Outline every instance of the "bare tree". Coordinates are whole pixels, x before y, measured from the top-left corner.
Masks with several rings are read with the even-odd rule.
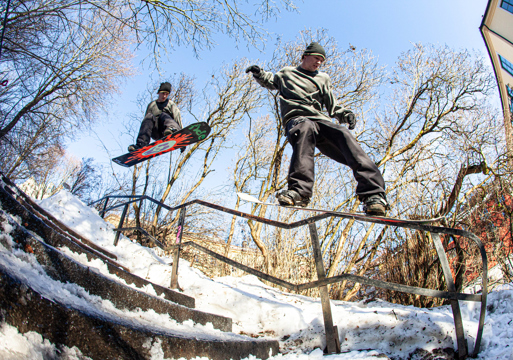
[[[368,51],[352,49],[341,52],[336,43],[318,33],[305,32],[297,41],[278,49],[270,63],[262,66],[267,70],[276,71],[285,65],[298,65],[301,53],[310,40],[321,41],[327,50],[327,61],[324,70],[330,75],[339,101],[356,112],[360,121],[355,131],[358,139],[370,155],[383,170],[387,184],[388,197],[393,206],[392,215],[413,219],[441,216],[452,216],[455,220],[465,198],[478,186],[489,180],[492,173],[499,168],[503,152],[492,128],[496,127],[496,111],[488,106],[486,96],[493,90],[493,78],[480,56],[464,51],[455,51],[446,47],[415,45],[413,49],[402,54],[393,72],[387,77]],[[318,224],[319,238],[329,276],[337,275],[342,272],[376,276],[376,261],[387,259],[383,255],[383,245],[394,238],[394,253],[411,238],[430,244],[415,233],[399,235],[381,226],[366,226],[350,221],[331,219]],[[355,183],[349,169],[321,156],[316,160],[317,179],[311,205],[336,210],[358,211],[359,202],[354,195]],[[252,163],[257,169],[245,173],[250,174],[267,174],[267,177],[249,177],[245,188],[265,201],[277,188],[273,184],[284,184],[284,173],[275,173],[275,167],[286,159],[287,151],[279,151],[287,143],[282,140],[276,94],[268,93],[268,110],[275,116],[276,132],[269,132],[269,139],[278,139],[268,149],[274,149],[274,155],[267,165]],[[295,255],[308,250],[307,234],[299,236],[294,240],[287,238],[287,233],[264,231],[262,226],[249,222],[252,238],[265,256],[277,249],[278,242],[296,241]],[[359,292],[361,286],[345,284],[332,287],[332,293],[339,298],[349,299]],[[261,216],[265,214],[285,218],[302,215],[287,213],[272,213],[259,205],[253,205],[253,212]],[[390,86],[382,106],[378,106],[377,99],[385,79]],[[248,150],[237,162],[251,162],[256,155]],[[241,172],[237,179],[246,179]],[[273,174],[278,176],[273,183]],[[444,286],[439,282],[434,286]]]
[[[94,163],[92,158],[88,158],[80,160],[66,153],[63,149],[55,148],[48,156],[40,157],[41,168],[36,176],[28,178],[21,186],[28,194],[37,199],[42,199],[51,196],[64,189],[86,202],[88,202],[95,198],[96,191],[101,185],[101,179],[99,175],[99,169]]]
[[[197,0],[176,1],[144,0],[146,1],[121,0],[112,2],[101,1],[99,5],[94,1],[86,1],[94,6],[100,6],[126,25],[134,32],[139,44],[145,43],[152,47],[156,60],[159,56],[159,51],[164,51],[177,45],[191,46],[196,54],[203,49],[212,47],[216,45],[214,38],[215,33],[223,33],[227,35],[238,43],[242,41],[246,42],[248,46],[262,47],[267,37],[267,32],[262,28],[262,24],[268,20],[277,16],[281,9],[292,10],[296,9],[292,0],[281,0],[277,2],[266,0],[260,0],[246,4],[233,0],[226,1],[216,0],[203,1]],[[123,8],[122,14],[114,13],[111,9]]]
[[[267,33],[261,26],[263,22],[276,16],[281,9],[292,10],[296,8],[290,0],[282,0],[277,3],[265,0],[243,5],[234,0],[226,1],[199,1],[195,0],[179,1],[85,0],[44,0],[22,1],[11,1],[6,27],[0,64],[2,71],[2,80],[7,79],[8,85],[0,89],[0,146],[3,153],[19,153],[17,160],[2,167],[2,171],[15,175],[28,176],[27,169],[33,169],[27,161],[45,153],[46,149],[56,145],[62,146],[67,136],[90,125],[97,118],[99,110],[104,109],[124,77],[131,75],[130,62],[133,56],[132,44],[153,48],[155,64],[163,52],[180,45],[190,46],[197,55],[201,49],[215,46],[215,34],[221,32],[249,46],[261,46]],[[34,135],[31,142],[22,143],[28,129]],[[48,132],[54,132],[49,143],[41,141]],[[10,138],[5,136],[12,131]]]
[[[128,52],[130,39],[116,23],[102,16],[99,10],[80,15],[66,10],[66,6],[60,8],[56,2],[20,2],[13,1],[5,36],[3,54],[0,64],[4,78],[8,80],[8,85],[0,89],[0,155],[6,159],[0,165],[0,170],[13,180],[36,179],[45,179],[57,165],[62,163],[65,141],[73,137],[78,131],[86,128],[96,119],[98,112],[106,105],[122,78],[131,74],[130,63],[132,55]],[[85,196],[85,177],[74,185],[76,193]],[[90,174],[93,168],[85,164],[83,170]]]
[[[255,85],[243,75],[245,62],[241,61],[226,68],[214,76],[209,89],[204,91],[204,101],[207,107],[207,113],[199,116],[192,115],[198,120],[202,120],[208,123],[212,130],[208,137],[200,143],[193,144],[178,161],[173,171],[169,173],[167,184],[160,201],[165,202],[175,182],[181,174],[184,167],[190,160],[194,153],[198,150],[204,151],[202,169],[199,177],[192,187],[183,195],[180,203],[184,203],[203,182],[212,170],[212,164],[223,147],[225,141],[246,115],[255,109],[257,96],[254,90]],[[158,207],[154,215],[153,226],[155,232],[161,207]],[[211,90],[214,94],[210,95]]]
[[[281,0],[277,2],[266,0],[260,0],[250,3],[241,3],[234,0],[225,1],[215,0],[202,1],[198,0],[177,1],[173,0],[146,0],[142,1],[130,0],[76,0],[72,1],[58,0],[35,0],[33,1],[12,1],[5,38],[6,48],[13,44],[13,39],[23,33],[21,29],[32,32],[38,40],[36,31],[45,30],[58,30],[52,20],[60,19],[62,27],[69,29],[76,25],[81,26],[90,13],[96,13],[102,16],[100,23],[106,30],[113,24],[132,36],[138,46],[146,46],[151,49],[154,55],[153,60],[158,63],[161,56],[176,46],[184,45],[192,48],[197,56],[201,50],[211,48],[216,45],[215,35],[222,32],[238,43],[245,43],[249,46],[263,47],[267,38],[267,32],[261,25],[267,21],[276,17],[282,9],[293,12],[296,8],[292,0]],[[32,26],[25,28],[15,26],[24,23]]]
[[[43,173],[47,171],[46,166],[52,167],[52,161],[50,155],[54,154],[56,161],[61,157],[64,151],[64,147],[63,140],[66,136],[66,127],[62,126],[54,118],[50,113],[42,113],[40,114],[28,114],[21,118],[16,131],[10,133],[0,141],[0,155],[4,159],[0,165],[0,168],[4,173],[8,177],[14,181],[27,179],[31,177],[37,178]],[[56,113],[59,114],[59,109],[56,109]]]
[[[259,64],[266,70],[276,72],[285,66],[296,66],[300,64],[302,52],[311,41],[320,41],[327,51],[327,61],[323,69],[330,74],[338,99],[347,106],[351,106],[354,110],[367,111],[373,107],[372,100],[376,95],[376,90],[383,78],[383,69],[378,67],[376,60],[369,51],[351,48],[345,51],[340,50],[336,41],[323,30],[315,32],[307,30],[300,33],[295,41],[278,45],[270,62],[266,64]],[[261,90],[267,95],[266,107],[272,116],[265,127],[267,135],[267,140],[261,139],[259,133],[263,127],[257,124],[248,135],[247,142],[241,145],[252,149],[237,161],[244,162],[254,167],[254,180],[248,179],[247,190],[255,194],[264,202],[271,196],[286,185],[287,157],[287,140],[285,136],[278,106],[278,93]],[[262,224],[248,221],[252,238],[255,243],[262,253],[266,262],[268,270],[272,271],[270,255],[270,249],[275,249],[275,244],[269,239],[265,239],[262,232],[264,228]],[[326,162],[322,162],[315,168],[319,178],[324,178],[323,173],[328,174],[333,171],[333,166]],[[261,216],[269,213],[270,209],[260,205],[253,205],[252,213]],[[329,200],[320,194],[315,196],[313,203],[325,203]],[[247,177],[249,170],[237,174],[236,178],[241,179]],[[331,182],[330,190],[344,189],[346,185],[336,186]],[[337,204],[332,207],[337,208],[348,203],[344,200],[341,204]],[[336,183],[345,183],[344,179],[338,179]],[[294,214],[281,214],[289,218]],[[330,180],[334,178],[327,176]]]
[[[385,169],[389,197],[395,202],[394,213],[399,217],[419,218],[443,216],[453,217],[448,224],[456,227],[459,210],[467,195],[490,178],[490,168],[498,166],[501,150],[496,148],[497,140],[495,131],[489,131],[497,126],[496,113],[486,105],[486,97],[493,88],[493,79],[481,58],[464,51],[455,51],[446,47],[423,46],[419,44],[401,56],[390,80],[393,90],[388,110],[377,118],[377,126],[359,138],[382,158],[377,163]],[[404,283],[443,288],[436,257],[426,255],[433,254],[432,242],[421,234],[391,230],[388,237],[387,253],[372,252],[370,246],[358,248],[356,254],[366,265],[379,258],[370,270],[380,262],[382,271],[375,273],[380,278]],[[431,305],[424,299],[402,297],[401,301],[418,304]],[[360,287],[356,286],[345,295],[353,296]],[[470,174],[484,174],[476,179],[477,183],[471,179]],[[422,252],[423,256],[412,253],[412,249]]]
[[[122,180],[123,172],[117,168],[113,168],[121,184],[127,184],[125,191],[134,194],[147,194],[163,203],[182,204],[189,200],[193,195],[201,194],[205,200],[212,195],[212,190],[205,190],[203,185],[211,175],[216,158],[223,151],[242,121],[252,112],[259,103],[260,93],[256,91],[256,84],[243,74],[248,61],[240,60],[218,70],[204,89],[200,97],[196,93],[192,79],[182,75],[172,82],[171,100],[175,101],[180,108],[186,125],[188,118],[193,117],[195,121],[205,121],[211,126],[211,132],[207,138],[186,148],[184,152],[177,151],[171,152],[169,156],[160,156],[134,168],[132,172],[130,182]],[[172,233],[178,219],[178,214],[162,211],[162,207],[149,205],[142,211],[139,204],[132,204],[136,214],[136,222],[149,230],[151,234],[165,240],[167,235]],[[189,230],[202,229],[203,234],[221,232],[215,217],[207,208],[191,207],[187,209],[187,226]],[[137,126],[131,128],[131,134],[136,133]],[[140,104],[149,102],[148,98]],[[138,126],[139,119],[134,122]],[[197,114],[195,109],[199,109]]]
[[[62,111],[55,117],[62,123],[71,127],[86,124],[93,120],[98,109],[105,105],[121,78],[131,74],[129,62],[132,56],[129,51],[130,39],[115,21],[103,17],[100,10],[93,11],[81,16],[51,7],[52,3],[24,2],[13,4],[4,42],[4,53],[0,64],[4,67],[10,85],[1,89],[0,98],[1,127],[0,138],[14,128],[21,119],[29,114],[48,113],[50,106],[54,109],[58,107]]]

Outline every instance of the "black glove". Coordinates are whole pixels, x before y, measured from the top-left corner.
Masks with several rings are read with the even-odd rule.
[[[350,130],[354,129],[356,125],[356,118],[353,112],[349,110],[344,110],[337,116],[339,123],[347,123]]]
[[[247,73],[251,72],[255,75],[259,75],[261,71],[260,67],[256,65],[249,66],[251,67],[246,68],[245,72]]]

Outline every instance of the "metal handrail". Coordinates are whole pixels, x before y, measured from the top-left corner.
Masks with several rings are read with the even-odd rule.
[[[452,308],[455,325],[458,347],[458,359],[465,359],[468,355],[467,344],[464,336],[462,320],[458,300],[481,302],[478,329],[472,356],[477,356],[481,343],[486,309],[487,291],[487,275],[488,263],[485,249],[480,239],[472,233],[465,230],[418,223],[406,220],[390,219],[351,213],[319,210],[320,214],[298,221],[287,223],[261,217],[196,199],[173,207],[145,195],[108,195],[88,205],[92,205],[105,201],[103,209],[99,212],[102,217],[109,211],[124,206],[123,214],[120,220],[120,224],[116,230],[116,245],[120,232],[128,230],[139,230],[158,246],[166,250],[175,250],[175,261],[173,261],[173,277],[172,282],[177,286],[178,259],[180,250],[187,246],[191,246],[221,261],[275,284],[296,291],[317,287],[320,291],[326,330],[327,349],[329,354],[340,351],[340,345],[333,329],[330,305],[326,285],[348,280],[355,282],[380,288],[425,296],[430,296],[449,300]],[[431,233],[435,248],[439,257],[446,282],[449,291],[444,291],[421,288],[371,279],[361,276],[346,274],[326,278],[321,255],[314,251],[318,277],[317,281],[297,285],[269,275],[241,264],[190,241],[181,244],[181,239],[186,208],[195,204],[203,206],[226,213],[284,229],[291,229],[306,225],[310,228],[311,239],[314,250],[318,247],[317,233],[315,223],[320,220],[331,217],[335,217],[423,231]],[[472,240],[479,249],[483,266],[482,278],[482,291],[481,295],[457,293],[447,258],[439,234],[446,234],[464,237]],[[181,210],[179,225],[176,244],[166,247],[143,229],[138,227],[122,228],[129,204],[145,200],[152,202],[169,211]],[[107,208],[109,198],[128,199],[134,199]]]

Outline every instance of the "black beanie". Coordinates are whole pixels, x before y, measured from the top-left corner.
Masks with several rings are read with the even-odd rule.
[[[169,82],[165,82],[160,84],[160,87],[157,93],[162,92],[166,92],[170,93],[171,91],[171,84]]]
[[[303,56],[308,55],[317,55],[323,57],[324,60],[326,60],[326,56],[325,51],[321,45],[320,44],[316,42],[311,42],[306,49],[303,54]]]

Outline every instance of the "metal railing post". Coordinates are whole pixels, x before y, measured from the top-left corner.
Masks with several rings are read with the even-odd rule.
[[[320,293],[326,336],[326,354],[340,353],[340,344],[338,334],[338,330],[335,334],[336,327],[334,327],[331,309],[329,294],[327,285],[317,287]],[[312,245],[318,279],[320,281],[326,278],[324,265],[323,262],[315,223],[310,223],[309,226]]]
[[[459,303],[457,299],[451,299],[450,301],[452,309],[456,333],[458,348],[458,359],[466,359],[468,355],[468,349],[465,337]],[[457,293],[448,260],[440,238],[440,235],[436,233],[432,233],[431,235],[440,261],[449,292]]]
[[[175,289],[179,288],[178,279],[178,269],[180,254],[180,248],[178,245],[174,251],[172,270],[170,288]],[[180,212],[180,215],[177,230],[175,245],[181,244],[182,240],[183,230],[185,217],[186,207],[183,207]]]
[[[106,197],[104,205],[100,215],[102,219],[105,217],[105,211],[107,207],[109,201],[109,197]]]
[[[118,227],[118,229],[121,229],[123,227],[124,221],[125,218],[128,210],[129,204],[126,204],[124,207],[120,220]],[[114,245],[117,246],[119,239],[121,231],[117,229],[114,241]]]

